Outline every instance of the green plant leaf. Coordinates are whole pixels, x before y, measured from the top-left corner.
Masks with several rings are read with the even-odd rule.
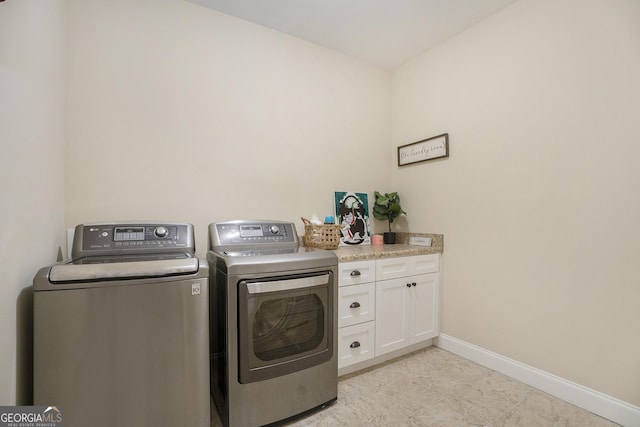
[[[400,206],[400,199],[397,192],[385,193],[384,195],[375,190],[374,194],[376,198],[373,208],[373,216],[377,219],[383,221],[388,221],[389,227],[389,231],[391,231],[391,223],[399,216],[406,213]]]
[[[383,196],[379,196],[381,197],[377,198],[375,203],[376,205],[387,206],[389,202],[389,199]]]

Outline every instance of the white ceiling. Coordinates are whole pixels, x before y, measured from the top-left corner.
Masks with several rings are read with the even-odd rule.
[[[393,69],[411,59],[502,9],[517,0],[186,0],[194,3],[270,28],[349,55],[387,69]]]

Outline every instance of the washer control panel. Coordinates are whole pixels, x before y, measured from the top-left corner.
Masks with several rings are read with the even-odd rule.
[[[76,226],[72,251],[72,257],[110,253],[153,252],[159,251],[193,249],[193,227],[189,224],[168,223],[154,224],[130,223],[122,223],[118,224],[84,224]]]

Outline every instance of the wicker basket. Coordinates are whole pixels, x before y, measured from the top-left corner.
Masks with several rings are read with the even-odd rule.
[[[313,247],[323,249],[337,249],[339,245],[341,234],[340,232],[341,226],[332,224],[322,224],[320,225],[312,224],[307,218],[301,217],[305,227],[304,245],[308,247]]]

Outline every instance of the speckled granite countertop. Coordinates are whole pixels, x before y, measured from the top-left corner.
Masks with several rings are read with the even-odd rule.
[[[444,236],[440,234],[416,233],[411,233],[397,232],[397,244],[378,246],[369,245],[355,246],[342,246],[332,251],[338,256],[339,262],[346,262],[395,257],[442,253],[444,248]],[[430,247],[411,245],[408,244],[409,236],[432,237],[432,246]]]

